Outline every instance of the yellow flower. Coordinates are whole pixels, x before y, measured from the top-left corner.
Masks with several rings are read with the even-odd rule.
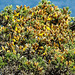
[[[16,20],[12,19],[13,22]]]
[[[75,69],[75,66],[72,67]]]
[[[19,13],[16,13],[15,16],[19,16]]]
[[[5,50],[5,49],[2,45],[2,49]]]
[[[23,51],[25,51],[27,47],[27,46],[23,48]]]
[[[25,40],[25,38],[22,39]]]
[[[40,33],[39,36],[43,36],[44,33]]]
[[[38,48],[43,49],[45,48],[42,46]]]
[[[15,25],[18,27],[19,27],[19,24]]]
[[[15,41],[17,40],[13,39],[12,38],[13,42],[17,42]]]
[[[5,17],[6,21],[8,18],[6,15]]]
[[[13,53],[16,54],[16,52],[13,48]]]
[[[24,11],[28,8],[24,7]]]
[[[43,56],[46,55],[47,55],[46,49],[45,52],[44,51]]]
[[[14,36],[14,39],[16,39],[16,36]]]
[[[47,54],[45,53],[43,53],[43,56]]]
[[[20,30],[18,30],[18,33],[20,33]]]
[[[48,36],[48,33],[45,33],[46,36]]]
[[[18,41],[19,40],[19,36],[17,36],[16,40]]]
[[[20,44],[19,49],[22,49],[22,46]]]
[[[13,20],[15,18],[13,15]]]
[[[9,45],[9,43],[7,42],[8,47]]]
[[[57,13],[55,13],[54,17],[57,17]]]
[[[64,59],[63,55],[61,58],[61,61],[65,60]]]
[[[25,17],[20,18],[23,20],[24,18]]]
[[[49,16],[47,20],[50,21],[52,20],[51,16],[49,19]]]
[[[40,54],[40,52],[37,53]]]
[[[43,28],[45,31],[45,26]]]
[[[59,47],[59,44],[56,44],[57,47]]]
[[[46,26],[47,30],[50,30],[50,28]]]
[[[75,50],[74,53],[75,55]]]
[[[16,10],[14,10],[14,14],[16,14]]]
[[[38,62],[35,62],[34,65],[37,66],[38,64]]]
[[[66,21],[66,24],[68,24],[68,21]]]
[[[4,30],[5,28],[3,25],[2,29]]]
[[[67,36],[66,37],[69,41],[69,36]]]
[[[10,53],[10,50],[7,50],[8,53]]]
[[[61,44],[60,40],[59,43],[60,44]]]
[[[37,69],[40,71],[42,71],[43,67]]]
[[[56,44],[54,41],[54,46],[55,48],[55,44]]]
[[[34,12],[33,11],[32,16],[34,16]]]
[[[40,40],[39,36],[37,39]]]
[[[28,30],[27,31],[28,33]]]
[[[16,5],[16,8],[19,9],[20,8],[19,5]]]
[[[71,62],[73,61],[69,61],[69,64],[73,63]]]
[[[12,44],[14,46],[15,46],[13,41]]]
[[[15,31],[19,30],[17,29],[19,28],[15,27]]]
[[[51,60],[49,60],[48,62],[50,65],[51,61]]]
[[[52,6],[51,11],[53,11],[54,10]]]
[[[51,26],[51,29],[53,29],[53,23]]]
[[[19,37],[21,37],[21,34],[19,34]]]
[[[24,28],[25,27],[22,27],[22,31]]]
[[[17,19],[17,22],[20,22],[20,19]]]
[[[50,38],[51,40],[55,38],[53,37],[52,35]]]

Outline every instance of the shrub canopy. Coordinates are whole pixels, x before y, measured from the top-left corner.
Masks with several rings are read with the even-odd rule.
[[[17,70],[25,74],[25,73],[29,74],[40,75],[47,74],[45,75],[54,74],[59,74],[61,75],[62,73],[67,74],[75,72],[75,35],[75,30],[71,30],[69,27],[70,22],[71,24],[71,19],[70,15],[71,11],[69,11],[69,7],[64,7],[63,9],[59,8],[53,4],[46,0],[42,0],[36,7],[30,8],[25,6],[16,6],[16,9],[14,10],[12,9],[12,5],[5,7],[3,11],[0,14],[0,57],[1,61],[0,64],[0,68],[7,68],[7,65],[11,70],[10,66],[13,66],[13,64],[16,68],[14,73],[17,73]],[[4,72],[4,69],[1,70]],[[13,68],[11,69],[13,70]],[[13,73],[13,71],[11,72]]]

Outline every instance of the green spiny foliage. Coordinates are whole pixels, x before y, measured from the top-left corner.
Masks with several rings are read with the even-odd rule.
[[[74,18],[70,17],[71,10],[70,12],[69,7],[64,7],[63,9],[59,8],[50,2],[51,1],[46,0],[42,0],[36,7],[31,8],[27,7],[24,4],[24,8],[21,4],[21,6],[16,6],[16,8],[17,9],[13,10],[12,5],[5,7],[3,11],[0,14],[0,61],[0,68],[3,74],[6,73],[6,75],[7,75],[10,73],[10,69],[13,74],[13,71],[15,75],[19,73],[25,75],[25,74],[32,75],[44,75],[42,74],[49,75],[60,75],[65,74],[63,75],[74,74],[75,72],[75,35],[75,30],[70,28],[70,25],[72,20],[72,18],[74,22]],[[15,70],[14,72],[14,68],[15,66]],[[4,69],[5,67],[5,71]]]

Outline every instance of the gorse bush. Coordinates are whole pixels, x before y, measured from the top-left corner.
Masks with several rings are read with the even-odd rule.
[[[0,14],[0,61],[0,69],[3,75],[13,74],[14,75],[35,75],[69,75],[69,74],[73,75],[75,72],[75,30],[70,28],[70,24],[72,20],[72,19],[70,16],[71,10],[70,12],[69,7],[64,7],[63,9],[59,8],[53,4],[49,1],[46,0],[42,0],[36,7],[31,8],[27,7],[24,4],[24,8],[21,4],[21,6],[16,6],[16,9],[14,10],[12,9],[12,5],[5,7],[3,11]]]

